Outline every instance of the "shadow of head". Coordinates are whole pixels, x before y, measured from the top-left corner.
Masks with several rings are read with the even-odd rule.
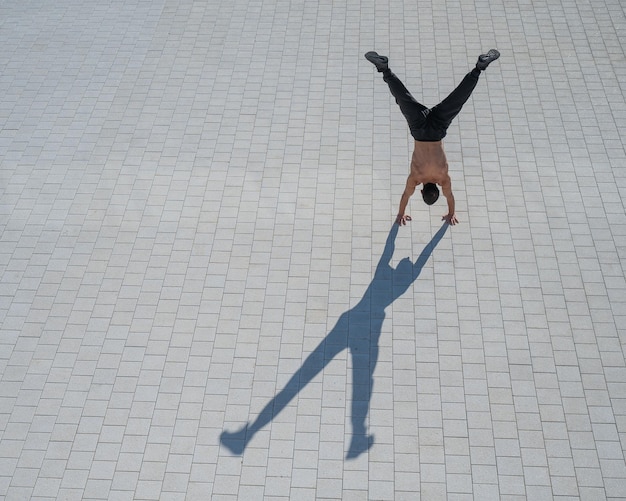
[[[409,280],[413,278],[413,264],[410,258],[406,257],[401,260],[398,264],[396,268],[396,278]]]

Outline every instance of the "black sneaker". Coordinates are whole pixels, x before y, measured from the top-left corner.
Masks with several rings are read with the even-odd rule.
[[[476,64],[476,68],[480,70],[485,70],[490,63],[496,60],[500,57],[500,52],[495,49],[491,49],[485,54],[480,55]]]
[[[385,56],[380,56],[377,52],[370,51],[365,54],[365,58],[373,64],[374,64],[379,72],[382,72],[388,69],[388,58]]]

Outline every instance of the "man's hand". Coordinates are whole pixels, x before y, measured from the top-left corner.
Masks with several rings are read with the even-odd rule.
[[[407,222],[412,220],[411,215],[399,214],[398,215],[396,219],[396,223],[400,225],[406,225]]]
[[[455,214],[453,213],[451,214],[443,215],[442,220],[445,220],[448,224],[453,225],[458,224],[458,220]]]

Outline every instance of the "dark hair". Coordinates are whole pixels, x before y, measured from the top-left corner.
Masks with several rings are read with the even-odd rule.
[[[423,185],[422,194],[424,202],[428,205],[432,205],[438,200],[439,196],[439,189],[435,183],[427,183]]]

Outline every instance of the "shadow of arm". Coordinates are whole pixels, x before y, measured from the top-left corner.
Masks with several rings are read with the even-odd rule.
[[[383,267],[389,264],[393,255],[395,248],[395,240],[398,233],[399,225],[393,224],[391,229],[386,240],[385,247],[377,265],[377,272]]]
[[[426,263],[432,254],[432,253],[445,234],[447,230],[449,225],[446,223],[444,223],[431,240],[424,248],[418,257],[413,266],[413,278],[415,279],[420,273],[423,267]]]

